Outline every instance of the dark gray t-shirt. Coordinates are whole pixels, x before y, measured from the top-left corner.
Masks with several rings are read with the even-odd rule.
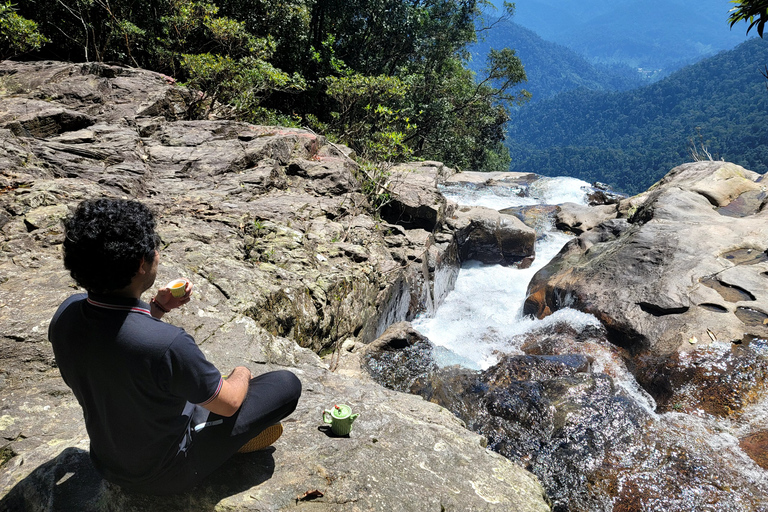
[[[219,394],[222,382],[221,374],[205,357],[192,338],[184,330],[151,317],[148,304],[133,299],[80,294],[70,297],[59,307],[50,324],[49,334],[58,367],[65,382],[73,391],[83,409],[85,421],[91,444],[91,457],[96,467],[107,479],[119,484],[132,484],[147,481],[162,473],[178,453],[186,448],[190,429],[191,404],[207,404]]]

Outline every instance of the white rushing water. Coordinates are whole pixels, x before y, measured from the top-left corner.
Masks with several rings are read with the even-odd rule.
[[[536,243],[536,255],[533,265],[528,270],[470,262],[462,266],[455,287],[432,318],[422,317],[412,322],[415,328],[430,339],[436,345],[435,358],[439,365],[459,364],[474,369],[485,369],[497,362],[499,353],[522,353],[521,349],[509,342],[511,338],[548,323],[564,320],[576,326],[599,323],[593,316],[568,308],[560,310],[543,320],[523,317],[522,310],[528,284],[535,273],[553,258],[571,237],[551,228]],[[556,205],[568,202],[584,204],[588,183],[574,178],[541,178],[530,186],[527,197],[501,192],[463,190],[446,190],[443,195],[462,206],[483,206],[499,210],[510,207],[540,204]]]

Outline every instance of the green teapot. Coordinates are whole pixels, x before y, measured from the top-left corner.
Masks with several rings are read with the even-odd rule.
[[[330,410],[323,410],[323,419],[324,423],[330,424],[333,434],[340,436],[348,435],[350,432],[354,421],[359,415],[359,413],[353,414],[351,412],[351,407],[344,404],[333,405],[335,406]]]

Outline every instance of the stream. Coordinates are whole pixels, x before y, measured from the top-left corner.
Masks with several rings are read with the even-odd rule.
[[[536,259],[530,268],[522,269],[468,262],[461,267],[455,287],[433,315],[414,319],[413,327],[431,341],[431,372],[420,375],[405,388],[449,408],[473,430],[489,438],[489,447],[522,465],[537,475],[547,491],[555,511],[768,511],[768,472],[743,450],[744,436],[768,425],[768,401],[763,395],[738,415],[720,417],[680,403],[661,411],[652,397],[635,381],[629,356],[606,340],[605,331],[595,317],[566,307],[541,320],[522,316],[527,286],[533,275],[558,253],[571,236],[555,230],[551,215],[537,226]],[[462,205],[501,209],[572,202],[583,204],[590,184],[571,178],[542,178],[530,185],[523,198],[513,191],[443,188],[445,197]],[[713,375],[727,367],[729,378],[750,378],[751,374],[739,374],[739,368],[764,367],[768,344],[754,343],[749,352],[734,353],[730,343],[716,343],[687,357],[680,357],[672,371],[694,369]],[[705,392],[691,384],[691,396]]]

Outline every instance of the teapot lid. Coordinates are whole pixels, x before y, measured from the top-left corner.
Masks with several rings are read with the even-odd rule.
[[[343,404],[338,404],[333,407],[331,412],[332,416],[341,419],[347,417],[351,414],[351,407],[347,405]]]

